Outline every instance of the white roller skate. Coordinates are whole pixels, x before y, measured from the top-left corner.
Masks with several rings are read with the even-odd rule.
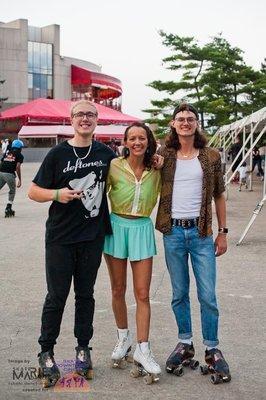
[[[129,353],[130,353],[132,344],[132,338],[130,333],[128,329],[119,329],[117,330],[118,340],[116,344],[112,353],[111,360],[112,358],[111,366],[114,368],[126,369],[128,362],[132,362],[132,358]]]
[[[161,368],[156,362],[150,348],[150,342],[143,342],[142,344],[138,343],[135,351],[133,357],[134,366],[130,372],[130,376],[136,378],[140,376],[144,376],[144,383],[149,385],[155,382],[159,381],[159,374],[161,374]]]

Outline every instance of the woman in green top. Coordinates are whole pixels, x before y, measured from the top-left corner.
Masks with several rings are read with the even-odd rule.
[[[113,235],[106,236],[104,251],[110,277],[112,292],[112,306],[118,330],[118,341],[112,354],[113,367],[123,367],[132,345],[132,339],[128,328],[127,309],[125,298],[127,275],[127,260],[129,259],[132,269],[134,292],[136,301],[137,345],[133,357],[135,362],[141,364],[146,371],[153,376],[161,372],[160,366],[156,363],[150,349],[149,341],[150,311],[149,293],[152,271],[152,259],[156,252],[153,223],[149,217],[157,201],[161,184],[160,171],[154,168],[154,157],[156,150],[156,141],[149,127],[142,123],[135,123],[126,129],[124,139],[126,150],[125,156],[114,159],[111,163],[107,183],[107,188],[112,210],[111,219]]]

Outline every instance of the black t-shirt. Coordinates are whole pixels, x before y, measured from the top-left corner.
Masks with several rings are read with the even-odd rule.
[[[54,200],[49,209],[49,215],[46,224],[46,243],[55,242],[65,244],[93,240],[99,235],[107,233],[111,233],[111,229],[106,194],[106,180],[111,160],[116,157],[113,151],[103,144],[93,140],[90,153],[85,157],[89,150],[89,147],[75,147],[75,151],[79,158],[75,155],[73,147],[66,141],[52,148],[45,158],[37,174],[33,180],[34,183],[43,188],[52,189],[58,189],[66,187],[76,190],[82,190],[84,193],[84,198],[71,201],[67,204],[63,204]]]
[[[14,176],[15,174],[16,168],[18,163],[23,163],[24,157],[21,153],[15,150],[7,150],[3,156],[1,160],[1,164],[0,169],[1,172],[10,173],[12,173]]]

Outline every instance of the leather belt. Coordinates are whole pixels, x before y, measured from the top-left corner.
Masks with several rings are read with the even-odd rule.
[[[193,227],[198,226],[199,218],[198,216],[197,218],[191,219],[174,219],[176,218],[171,219],[172,226],[180,226],[184,228],[189,228]]]

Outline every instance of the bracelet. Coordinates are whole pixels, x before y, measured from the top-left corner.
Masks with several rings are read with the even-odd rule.
[[[60,189],[56,189],[54,194],[53,199],[55,201],[59,201],[59,195]]]

